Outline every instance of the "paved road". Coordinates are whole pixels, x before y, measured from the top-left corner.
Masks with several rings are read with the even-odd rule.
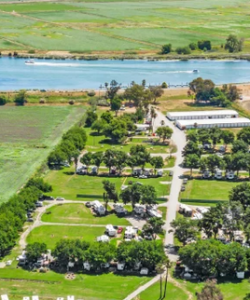
[[[173,244],[174,240],[173,233],[167,233],[171,228],[170,223],[175,219],[178,206],[178,200],[180,189],[181,189],[182,181],[181,177],[183,176],[184,171],[181,166],[183,159],[182,155],[182,151],[186,143],[186,137],[184,132],[180,130],[170,121],[166,118],[164,114],[157,110],[157,116],[154,122],[154,126],[153,131],[155,132],[157,128],[161,126],[161,121],[164,120],[166,126],[168,126],[173,129],[172,141],[177,147],[177,153],[175,153],[176,158],[176,162],[174,168],[172,169],[174,173],[168,202],[167,205],[168,209],[167,213],[165,229],[166,230],[165,243],[168,244]]]

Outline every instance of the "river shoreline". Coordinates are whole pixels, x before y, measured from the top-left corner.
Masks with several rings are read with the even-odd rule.
[[[84,60],[88,61],[95,60],[139,60],[158,61],[169,60],[173,61],[175,60],[179,61],[198,60],[243,60],[250,61],[250,53],[233,53],[235,54],[227,53],[218,53],[196,54],[187,55],[169,54],[165,55],[155,54],[138,54],[116,53],[99,53],[87,54],[71,53],[67,53],[64,51],[50,51],[46,53],[26,53],[15,51],[2,51],[0,57],[10,57],[26,59],[53,59],[64,60],[68,59],[75,60]]]

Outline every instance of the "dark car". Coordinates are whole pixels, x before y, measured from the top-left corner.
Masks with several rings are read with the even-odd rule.
[[[181,191],[185,191],[185,187],[184,184],[181,188]]]
[[[173,176],[173,171],[169,171],[169,176]]]
[[[90,208],[91,206],[91,202],[86,202],[85,205],[86,207]]]

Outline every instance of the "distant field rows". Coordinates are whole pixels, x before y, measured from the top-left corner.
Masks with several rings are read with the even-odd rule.
[[[191,42],[203,39],[210,39],[218,50],[222,51],[220,47],[230,33],[234,33],[246,39],[246,52],[250,47],[248,30],[249,26],[249,18],[248,13],[250,4],[243,0],[227,1],[223,0],[201,1],[196,0],[178,1],[171,0],[159,1],[101,1],[95,2],[89,1],[54,3],[42,3],[0,4],[0,16],[1,20],[0,37],[0,49],[21,49],[56,50],[79,51],[83,52],[92,51],[101,51],[152,50],[157,51],[161,45],[171,42],[174,47],[186,45]]]
[[[5,201],[19,189],[41,164],[44,161],[51,150],[58,142],[62,134],[69,128],[83,115],[84,109],[80,108],[64,107],[1,107],[0,112],[0,197],[0,202]]]

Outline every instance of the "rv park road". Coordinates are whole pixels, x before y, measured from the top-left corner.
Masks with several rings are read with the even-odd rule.
[[[182,179],[184,171],[181,166],[183,159],[182,155],[182,151],[186,144],[186,137],[184,132],[180,130],[170,121],[166,117],[161,111],[157,111],[157,116],[154,121],[153,131],[155,132],[159,126],[161,128],[161,121],[164,120],[166,126],[169,126],[173,131],[172,139],[173,143],[177,146],[177,151],[175,154],[176,158],[176,162],[174,167],[172,168],[173,172],[173,176],[168,203],[167,204],[168,209],[167,212],[165,228],[166,232],[165,240],[165,244],[173,244],[174,238],[173,233],[167,233],[171,228],[170,224],[176,217],[176,212],[178,208],[178,202],[179,194],[181,187],[182,183]]]

